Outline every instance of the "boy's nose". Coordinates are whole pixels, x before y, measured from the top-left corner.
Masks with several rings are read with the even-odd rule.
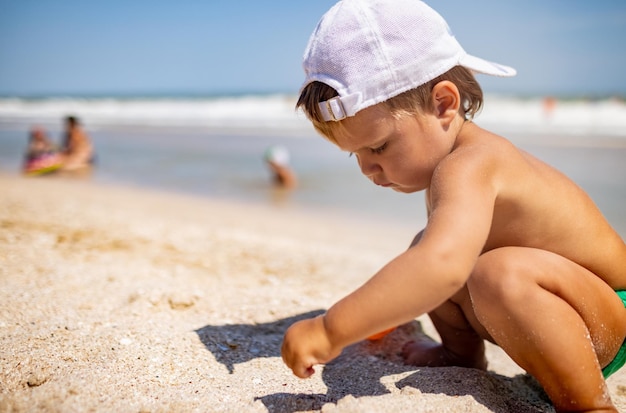
[[[374,162],[362,157],[358,157],[358,161],[362,174],[371,179],[372,177],[381,172],[382,169],[378,163]]]

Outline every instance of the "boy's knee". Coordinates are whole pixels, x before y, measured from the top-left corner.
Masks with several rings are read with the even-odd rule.
[[[516,253],[515,248],[504,247],[490,251],[480,256],[467,283],[470,294],[475,305],[481,302],[491,303],[491,305],[500,305],[507,302],[522,300],[526,290],[525,286],[532,278],[529,263]]]

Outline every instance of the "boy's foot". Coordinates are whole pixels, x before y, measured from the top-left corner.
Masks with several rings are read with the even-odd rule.
[[[479,351],[476,355],[471,356],[455,354],[429,337],[419,337],[406,343],[403,347],[402,353],[405,363],[416,366],[429,367],[440,367],[453,366],[473,368],[483,370],[487,370],[487,361],[483,351]]]

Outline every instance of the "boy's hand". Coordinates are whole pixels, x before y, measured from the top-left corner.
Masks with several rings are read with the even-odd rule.
[[[335,349],[331,343],[325,329],[323,315],[314,318],[300,321],[293,324],[287,331],[285,335],[282,347],[282,358],[285,363],[293,372],[297,377],[304,378],[310,377],[315,371],[313,367],[316,364],[323,364],[328,362],[340,354],[341,349]]]

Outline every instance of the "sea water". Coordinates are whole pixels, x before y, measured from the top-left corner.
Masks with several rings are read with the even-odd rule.
[[[97,153],[97,164],[89,179],[99,182],[149,188],[245,202],[267,204],[282,208],[300,208],[405,225],[418,231],[425,221],[423,194],[401,194],[373,185],[360,174],[356,161],[316,134],[302,113],[294,111],[295,97],[287,95],[252,95],[211,97],[96,97],[0,98],[0,172],[18,174],[30,127],[41,125],[55,142],[60,142],[64,116],[75,115],[79,118],[94,142]],[[475,123],[509,138],[517,145],[558,168],[587,190],[609,220],[622,235],[626,234],[626,123],[626,105],[618,99],[590,100],[560,100],[548,107],[542,98],[527,99],[487,95],[484,108]],[[262,157],[268,146],[278,144],[287,147],[291,154],[291,163],[299,178],[299,187],[293,191],[282,191],[274,188]]]

